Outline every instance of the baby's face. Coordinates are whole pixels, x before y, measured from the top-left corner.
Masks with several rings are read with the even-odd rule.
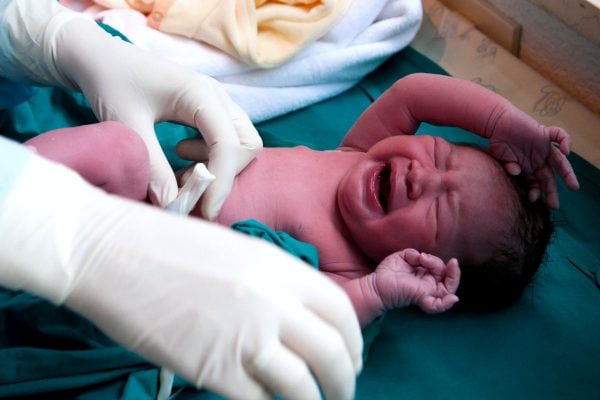
[[[438,137],[426,136],[396,136],[381,141],[370,149],[363,160],[350,169],[340,183],[337,193],[338,205],[343,219],[357,244],[368,256],[377,261],[394,252],[410,247],[437,255],[445,259],[456,257],[460,260],[467,256],[472,262],[477,255],[493,250],[494,235],[502,231],[509,213],[510,196],[502,168],[488,155],[476,149],[454,145]]]

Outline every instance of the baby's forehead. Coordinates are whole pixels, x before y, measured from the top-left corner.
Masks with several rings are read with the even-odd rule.
[[[487,173],[492,174],[496,174],[499,176],[506,176],[502,164],[489,153],[488,149],[478,144],[461,142],[454,143],[441,138],[439,139],[446,141],[453,149],[457,154],[458,161],[466,155],[469,155],[468,159],[468,163],[470,166],[477,165],[483,167],[487,167]]]
[[[494,249],[497,238],[503,237],[513,224],[515,205],[515,201],[518,197],[508,175],[500,163],[483,149],[469,145],[457,144],[455,149],[457,158],[463,161],[462,167],[464,172],[463,179],[469,183],[461,187],[460,206],[460,216],[457,221],[458,225],[458,240],[454,241],[455,250],[467,257],[484,254]]]
[[[465,193],[465,200],[469,203],[469,208],[481,214],[494,215],[505,214],[500,210],[506,210],[514,200],[515,191],[510,181],[510,177],[501,164],[483,148],[467,144],[456,144],[455,151],[457,162],[457,167],[461,168],[464,172],[464,177],[471,183],[465,187],[469,193]]]

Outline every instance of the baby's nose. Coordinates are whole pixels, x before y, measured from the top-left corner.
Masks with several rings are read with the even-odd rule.
[[[425,195],[435,195],[444,190],[444,186],[442,173],[438,170],[434,168],[425,167],[417,160],[412,160],[409,166],[409,170],[406,176],[406,183],[407,195],[410,200],[415,200]]]

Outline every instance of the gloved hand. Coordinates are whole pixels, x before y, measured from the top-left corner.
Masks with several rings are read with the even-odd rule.
[[[0,165],[0,283],[14,289],[23,289],[75,310],[88,318],[115,340],[159,365],[168,367],[193,383],[231,398],[270,398],[275,392],[287,399],[319,399],[317,379],[328,399],[349,399],[353,397],[355,376],[361,367],[362,336],[350,302],[341,289],[322,275],[271,245],[198,219],[178,216],[149,206],[108,195],[86,183],[71,170],[31,154],[25,162]],[[1,155],[12,154],[17,150],[8,150]]]
[[[149,193],[152,201],[164,207],[177,196],[177,186],[174,175],[154,133],[154,124],[159,121],[171,120],[198,128],[206,142],[209,150],[209,170],[218,178],[210,186],[203,198],[202,211],[206,218],[214,220],[230,190],[234,178],[255,156],[262,149],[262,141],[245,112],[232,101],[216,80],[170,63],[106,33],[92,21],[51,1],[13,0],[4,13],[4,21],[13,48],[0,50],[11,53],[10,67],[17,70],[21,69],[27,79],[40,83],[66,86],[83,92],[100,121],[114,120],[120,121],[132,128],[142,137],[148,148],[151,165],[151,175]]]

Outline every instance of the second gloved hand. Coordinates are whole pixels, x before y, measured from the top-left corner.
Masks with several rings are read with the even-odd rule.
[[[208,147],[209,169],[216,177],[203,199],[202,210],[207,219],[215,218],[231,188],[235,175],[245,167],[262,148],[262,141],[245,112],[233,102],[217,81],[209,77],[175,65],[105,32],[92,21],[51,1],[14,0],[6,7],[4,18],[7,40],[12,46],[8,50],[0,39],[0,60],[4,60],[1,53],[8,53],[7,69],[22,71],[26,81],[65,86],[83,91],[99,121],[120,121],[136,131],[144,139],[150,155],[151,171],[149,194],[153,202],[165,207],[177,194],[177,185],[172,171],[155,135],[154,126],[156,122],[168,120],[179,122],[199,129]]]
[[[361,365],[362,338],[352,306],[342,290],[324,276],[271,245],[201,220],[174,215],[150,206],[117,198],[90,186],[72,171],[31,154],[16,177],[8,180],[14,184],[2,200],[0,211],[0,282],[8,287],[26,290],[79,312],[117,341],[159,365],[168,367],[197,386],[205,387],[229,398],[269,398],[276,393],[287,399],[319,399],[318,381],[328,399],[349,399],[353,396],[355,376]]]

